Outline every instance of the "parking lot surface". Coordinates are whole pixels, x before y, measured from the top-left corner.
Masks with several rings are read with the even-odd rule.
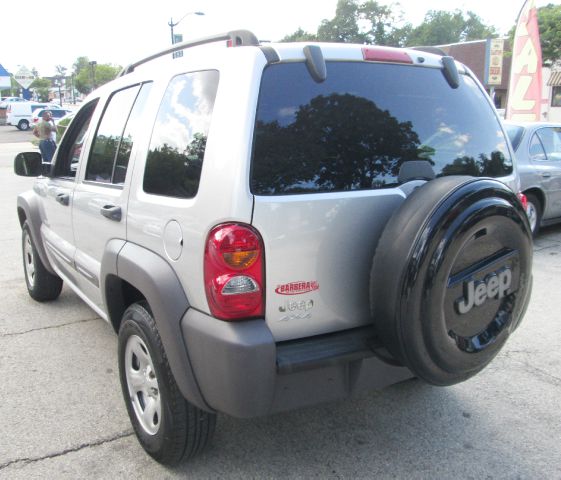
[[[24,283],[21,255],[21,232],[16,213],[16,194],[31,187],[33,180],[14,176],[12,163],[16,152],[32,149],[29,132],[20,132],[10,127],[0,127],[0,288],[3,293],[0,308],[0,419],[0,479],[229,478],[365,478],[561,479],[561,241],[561,226],[545,229],[535,243],[533,297],[524,321],[502,352],[483,373],[465,383],[445,388],[433,387],[415,380],[345,401],[279,414],[264,419],[240,420],[220,415],[211,448],[193,461],[172,469],[160,466],[143,452],[132,432],[121,395],[116,356],[117,338],[112,329],[66,287],[57,302],[38,304],[29,297]]]

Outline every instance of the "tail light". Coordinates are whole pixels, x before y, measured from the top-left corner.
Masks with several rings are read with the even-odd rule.
[[[378,47],[362,47],[363,59],[366,61],[374,61],[383,62],[400,63],[411,64],[414,62],[409,55],[405,52],[398,50],[387,49]]]
[[[205,288],[207,299],[211,313],[216,318],[229,321],[260,317],[264,316],[264,252],[262,239],[257,231],[247,225],[230,223],[219,225],[211,230],[206,242],[204,261],[204,274]]]
[[[517,196],[521,203],[525,211],[526,209],[527,211],[528,203],[527,198],[525,194],[521,192],[520,191],[517,195]]]

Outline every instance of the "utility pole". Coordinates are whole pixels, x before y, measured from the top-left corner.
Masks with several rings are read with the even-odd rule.
[[[97,64],[97,62],[95,61],[90,61],[89,64],[91,68],[92,86],[92,91],[95,90],[96,86],[95,72],[95,68]]]
[[[189,12],[187,13],[176,22],[174,24],[173,19],[174,18],[170,18],[170,22],[169,20],[168,25],[170,27],[171,33],[171,41],[172,45],[178,42],[176,37],[174,34],[174,27],[178,25],[183,19],[189,15],[194,15],[201,16],[205,15],[204,12]],[[172,55],[173,59],[174,58],[181,56],[183,52],[174,52]],[[179,34],[177,37],[180,37]]]

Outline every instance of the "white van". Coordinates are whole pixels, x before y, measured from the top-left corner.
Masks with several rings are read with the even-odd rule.
[[[60,106],[47,103],[43,103],[32,101],[25,102],[16,102],[8,104],[7,111],[7,116],[6,120],[8,125],[12,125],[21,130],[28,130],[32,122],[32,112],[37,109],[41,108],[52,109],[60,109]]]

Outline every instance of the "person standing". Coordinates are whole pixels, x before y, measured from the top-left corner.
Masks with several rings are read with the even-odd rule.
[[[34,127],[33,134],[40,139],[39,147],[42,157],[44,163],[50,163],[56,149],[56,144],[54,140],[56,133],[56,127],[52,118],[52,114],[49,110],[45,110],[42,115],[42,121]]]

